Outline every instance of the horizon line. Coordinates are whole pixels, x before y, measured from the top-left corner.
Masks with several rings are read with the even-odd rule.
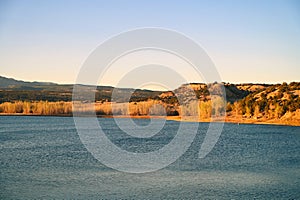
[[[283,81],[277,82],[232,82],[225,80],[220,81],[222,82],[217,82],[218,83],[230,84],[241,85],[247,84],[260,85],[274,85],[286,83],[289,84],[293,82],[300,82],[300,80]],[[61,85],[75,85],[76,83],[66,83],[58,81],[58,82],[43,80],[26,80],[13,77],[11,77],[0,75],[0,77],[6,78],[8,79],[12,79],[16,81],[20,81],[32,83],[37,82],[43,83],[47,83]],[[93,86],[97,86],[112,87],[116,88],[116,86],[107,84],[108,85],[96,85],[81,83],[77,83],[77,86],[78,85]],[[188,84],[208,84],[210,83],[192,81],[190,82],[181,83],[177,88],[183,85]],[[128,87],[124,86],[126,87],[119,87],[117,88],[128,89],[139,89],[144,90],[161,91],[159,90],[154,90],[146,88],[136,88]],[[215,82],[211,82],[211,83],[215,83]]]

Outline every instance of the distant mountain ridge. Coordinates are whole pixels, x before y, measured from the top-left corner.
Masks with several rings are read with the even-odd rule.
[[[0,103],[5,102],[11,102],[19,100],[24,101],[72,101],[73,84],[60,84],[49,82],[28,82],[0,76]],[[120,93],[120,97],[129,91],[134,92],[132,96],[132,101],[138,101],[145,100],[152,97],[159,95],[162,91],[155,91],[140,89],[136,90],[132,88],[115,88],[111,86],[99,86],[79,85],[85,88],[96,88],[95,94],[96,100],[101,101],[110,101],[113,90],[116,89]]]
[[[73,84],[60,84],[48,82],[28,82],[0,76],[0,102],[10,102],[18,100],[27,101],[37,101],[41,100],[54,101],[72,101]],[[111,101],[111,96],[114,89],[118,90],[119,95],[119,99],[116,99],[117,101],[122,102],[122,94],[126,93],[129,91],[133,92],[131,99],[131,101],[143,101],[149,99],[162,99],[168,102],[169,100],[177,99],[173,92],[155,91],[138,89],[128,88],[115,88],[111,86],[97,86],[97,91],[96,89],[95,96],[97,101]],[[209,94],[207,89],[207,85],[203,83],[193,83],[189,84],[184,84],[179,87],[174,91],[181,92],[185,93],[185,88],[188,86],[195,90],[196,95],[201,99],[205,100]],[[231,102],[235,101],[238,99],[242,99],[250,93],[249,91],[237,88],[234,84],[225,85],[227,100]],[[90,86],[82,85],[82,87],[88,87]]]
[[[49,82],[28,82],[0,76],[0,102],[10,102],[19,100],[24,101],[37,101],[41,100],[48,101],[72,101],[73,84],[60,84]],[[157,91],[128,88],[115,88],[111,86],[96,86],[95,97],[96,101],[111,101],[111,97],[113,90],[118,90],[118,94],[119,99],[114,99],[119,102],[125,101],[122,98],[122,94],[128,93],[128,91],[133,92],[130,101],[143,101],[150,99],[162,100],[168,103],[177,102],[177,99],[173,91]],[[252,94],[260,93],[264,91],[276,90],[274,88],[278,87],[282,84],[260,84],[250,83],[240,84],[222,83],[225,89],[227,101],[232,103],[242,99]],[[208,89],[209,86],[211,91],[217,86],[212,83],[207,85],[203,83],[191,83],[187,84],[183,84],[174,91],[183,93],[187,91],[186,87],[191,87],[199,99],[204,101],[209,100],[210,96]],[[94,88],[95,86],[80,85],[83,87],[90,87]],[[299,83],[293,82],[296,84],[290,83],[293,85],[299,85]],[[297,90],[294,94],[298,94]]]
[[[20,87],[24,87],[41,86],[58,85],[58,84],[50,82],[38,82],[36,81],[32,82],[28,82],[20,80],[12,79],[14,78],[9,78],[1,76],[0,77],[0,88],[3,89],[11,89]]]

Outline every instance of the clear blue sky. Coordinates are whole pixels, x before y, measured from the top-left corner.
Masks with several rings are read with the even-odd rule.
[[[0,75],[25,80],[38,80],[62,83],[73,83],[82,64],[92,50],[106,39],[120,32],[140,27],[161,27],[176,30],[185,34],[202,45],[214,62],[223,80],[230,82],[263,82],[272,83],[286,81],[300,81],[300,1],[278,0],[265,0],[183,1],[136,0],[102,1],[48,1],[30,0],[24,1],[0,0]]]

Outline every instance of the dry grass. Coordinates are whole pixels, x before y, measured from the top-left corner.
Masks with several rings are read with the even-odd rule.
[[[106,102],[102,103],[86,103],[78,102],[72,111],[72,102],[49,102],[45,101],[31,102],[15,101],[17,102],[5,102],[0,105],[0,114],[5,115],[9,115],[13,114],[18,115],[71,115],[75,111],[81,113],[95,113],[99,116],[104,116],[108,117],[110,116],[144,118],[155,117],[159,118],[167,116],[167,120],[192,121],[208,122],[213,121],[223,121],[235,123],[262,123],[271,124],[300,125],[300,109],[298,109],[294,112],[288,112],[280,118],[278,118],[267,116],[254,117],[248,118],[242,115],[240,108],[236,102],[236,104],[231,112],[229,112],[225,118],[217,114],[222,113],[219,109],[223,106],[216,105],[212,106],[211,101],[207,101],[193,102],[186,106],[179,106],[175,107],[157,100],[150,100],[141,102],[119,103]],[[170,116],[171,111],[175,110],[179,112],[177,116]]]

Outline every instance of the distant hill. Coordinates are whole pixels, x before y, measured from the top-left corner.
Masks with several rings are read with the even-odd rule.
[[[54,83],[48,82],[27,82],[19,80],[11,79],[13,78],[8,78],[1,76],[0,77],[0,89],[6,89],[17,90],[23,88],[33,88],[31,89],[47,86],[56,86],[59,85]]]
[[[0,75],[0,103],[5,102],[11,102],[20,100],[23,101],[41,101],[39,100],[48,101],[72,101],[73,84],[59,84],[47,82],[27,82],[4,77]],[[138,89],[137,90],[130,88],[115,88],[111,86],[96,86],[97,89],[95,93],[96,101],[110,101],[113,90],[116,89],[119,95],[118,94],[119,99],[115,99],[118,101],[122,101],[123,94],[127,93],[129,91],[134,92],[131,98],[131,101],[142,101],[157,96],[163,92],[159,91],[155,91]],[[93,86],[82,85],[82,87],[88,88]]]
[[[28,82],[0,76],[0,102],[11,102],[19,100],[26,101],[37,101],[41,100],[48,101],[72,101],[73,84],[60,84],[48,82]],[[164,91],[156,91],[126,88],[115,88],[111,86],[96,86],[97,89],[95,93],[96,101],[111,101],[111,97],[113,90],[118,90],[118,99],[115,101],[122,102],[126,100],[121,97],[126,93],[133,92],[131,99],[131,101],[143,101],[150,99],[162,100],[168,103],[177,102],[177,98],[172,91],[162,92]],[[223,83],[226,94],[226,100],[232,103],[242,99],[251,94],[259,93],[265,91],[270,91],[281,85],[279,84],[252,84],[254,83],[237,84]],[[202,83],[191,83],[182,85],[173,92],[185,93],[187,91],[186,87],[191,87],[199,99],[204,101],[210,99],[210,95],[207,84]],[[214,84],[209,84],[210,90],[214,90]],[[90,87],[84,85],[81,87]],[[295,94],[298,94],[297,90]]]

